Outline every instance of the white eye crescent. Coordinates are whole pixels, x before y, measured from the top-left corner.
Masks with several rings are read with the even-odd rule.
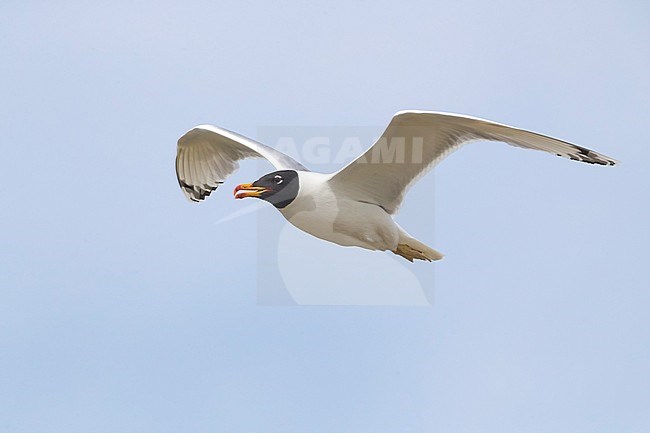
[[[283,182],[283,178],[279,175],[276,175],[274,178],[276,184],[281,184]]]

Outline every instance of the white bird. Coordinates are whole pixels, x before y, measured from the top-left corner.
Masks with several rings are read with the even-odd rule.
[[[290,157],[270,147],[222,128],[209,125],[196,126],[178,140],[176,171],[181,189],[191,201],[198,202],[206,198],[238,168],[238,161],[245,158],[265,158],[277,169],[252,183],[238,185],[234,191],[235,198],[256,197],[271,203],[294,226],[318,238],[344,246],[355,246],[371,250],[390,251],[411,261],[415,259],[431,261],[441,259],[444,255],[412,237],[394,221],[393,217],[397,212],[409,188],[440,161],[466,143],[478,140],[500,141],[522,148],[541,150],[574,160],[599,165],[615,165],[617,161],[595,151],[537,133],[474,117],[448,113],[410,110],[397,112],[382,135],[366,152],[337,172],[328,174],[312,172]]]

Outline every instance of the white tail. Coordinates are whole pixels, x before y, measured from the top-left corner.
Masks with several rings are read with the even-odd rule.
[[[415,259],[421,260],[432,261],[443,259],[443,254],[429,247],[411,236],[400,227],[398,225],[399,231],[399,239],[397,248],[391,252],[403,257],[411,262]]]

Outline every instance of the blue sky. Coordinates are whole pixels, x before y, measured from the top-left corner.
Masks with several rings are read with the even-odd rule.
[[[650,360],[648,259],[650,203],[648,195],[649,29],[650,8],[646,2],[325,2],[4,2],[0,6],[0,129],[2,136],[0,263],[0,432],[522,432],[641,432],[650,430]],[[268,289],[256,272],[275,263],[260,263],[258,227],[264,217],[277,226],[282,217],[268,208],[219,225],[215,222],[248,204],[231,199],[232,186],[254,179],[264,168],[249,162],[202,206],[188,204],[177,186],[173,165],[176,138],[196,124],[213,123],[255,138],[264,128],[371,127],[379,134],[394,112],[407,108],[449,111],[484,117],[569,140],[620,159],[619,168],[594,167],[496,143],[472,144],[457,152],[413,188],[397,220],[413,234],[447,255],[440,263],[414,265],[413,272],[435,282],[429,307],[259,305],[259,291]],[[304,237],[302,255],[327,263],[319,241]],[[339,271],[334,277],[359,275],[338,263],[331,263]]]

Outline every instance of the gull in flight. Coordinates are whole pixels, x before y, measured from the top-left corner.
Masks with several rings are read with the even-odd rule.
[[[410,235],[393,220],[410,187],[444,158],[468,142],[481,140],[500,141],[517,147],[544,151],[577,161],[600,165],[615,165],[617,161],[592,150],[537,133],[470,116],[439,112],[409,110],[397,112],[380,138],[364,153],[337,172],[325,174],[311,171],[290,157],[270,147],[225,129],[209,125],[200,125],[190,130],[178,140],[176,170],[179,185],[187,198],[194,202],[201,202],[223,183],[238,167],[238,161],[247,158],[265,158],[277,169],[252,183],[239,184],[234,191],[235,199],[254,197],[270,203],[294,226],[318,238],[344,246],[355,246],[371,250],[390,251],[412,262],[414,259],[430,261],[442,259],[443,255]]]

